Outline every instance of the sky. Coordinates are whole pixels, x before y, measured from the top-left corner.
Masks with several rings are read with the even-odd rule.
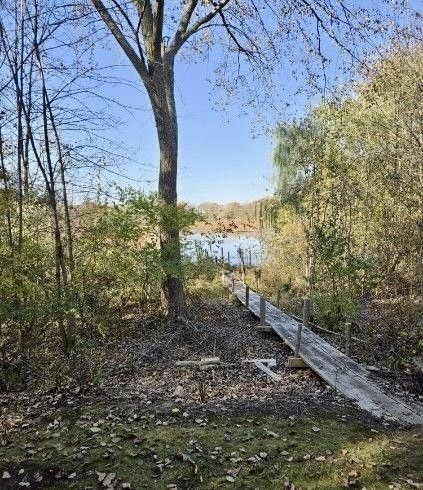
[[[238,103],[227,106],[225,110],[219,108],[219,94],[210,100],[211,85],[206,79],[213,66],[201,63],[189,66],[182,64],[176,69],[176,96],[179,130],[179,156],[178,199],[195,204],[208,201],[224,203],[235,201],[248,202],[271,194],[272,156],[272,139],[270,134],[265,134],[257,128],[251,115],[242,115]],[[141,106],[141,110],[133,110],[130,115],[120,114],[123,123],[109,135],[113,139],[120,139],[122,145],[131,155],[131,163],[122,165],[120,172],[129,179],[122,178],[117,181],[121,185],[130,185],[146,190],[157,190],[157,181],[159,153],[153,118],[148,101],[138,80],[129,66],[124,77],[139,85],[140,91],[133,90],[116,86],[109,95],[124,104]]]
[[[177,61],[175,74],[176,82],[176,96],[179,130],[179,159],[178,196],[180,200],[194,204],[207,201],[225,203],[234,201],[246,202],[272,194],[272,135],[258,126],[254,113],[245,114],[239,99],[232,104],[224,104],[224,110],[219,109],[220,94],[209,81],[216,64],[212,54],[209,60],[187,63]],[[117,182],[120,186],[130,185],[146,190],[157,190],[157,182],[159,154],[153,118],[147,97],[134,70],[111,39],[110,47],[106,46],[102,61],[107,64],[116,62],[127,67],[119,68],[120,74],[130,81],[137,89],[119,85],[110,88],[107,96],[124,104],[138,107],[129,113],[112,109],[118,112],[122,122],[108,136],[120,144],[125,152],[131,159],[131,163],[123,163],[119,171],[129,179],[118,177]],[[301,115],[317,102],[301,91],[294,97],[290,95],[307,83],[303,78],[295,79],[289,74],[289,64],[277,74],[276,84],[286,90],[285,96],[280,101],[281,108],[287,100],[291,103],[289,117]],[[332,67],[336,72],[338,62],[336,49],[325,45]],[[263,106],[263,113],[269,109]]]

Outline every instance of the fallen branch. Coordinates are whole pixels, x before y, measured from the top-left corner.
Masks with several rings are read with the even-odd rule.
[[[212,357],[210,358],[203,358],[198,361],[188,360],[184,360],[176,361],[175,364],[178,367],[197,367],[201,370],[206,370],[213,369],[219,367],[223,365],[219,357]]]
[[[258,360],[257,360],[253,362],[256,366],[258,368],[268,375],[272,380],[276,382],[281,380],[281,377],[269,369],[268,367]]]

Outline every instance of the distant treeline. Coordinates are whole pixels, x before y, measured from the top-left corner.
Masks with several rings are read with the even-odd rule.
[[[277,201],[272,197],[270,198],[264,198],[245,203],[233,202],[225,204],[205,202],[195,206],[196,210],[203,214],[206,220],[206,225],[214,226],[217,229],[224,227],[233,227],[235,231],[259,231],[271,227],[275,221],[277,206]]]

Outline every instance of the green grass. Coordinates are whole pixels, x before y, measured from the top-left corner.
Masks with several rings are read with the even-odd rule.
[[[99,487],[96,472],[115,473],[120,481],[130,483],[132,489],[166,489],[168,485],[175,484],[178,489],[215,489],[220,488],[278,490],[284,489],[284,480],[294,484],[295,488],[328,490],[345,488],[347,480],[352,488],[385,489],[391,484],[401,484],[401,488],[411,488],[405,480],[422,481],[421,439],[413,432],[402,431],[386,432],[379,425],[376,432],[357,422],[343,422],[334,418],[300,419],[265,417],[238,417],[210,418],[201,422],[171,412],[152,418],[148,415],[133,418],[134,409],[111,410],[102,406],[56,412],[53,416],[39,417],[26,426],[2,434],[0,442],[0,471],[8,470],[14,476],[21,467],[31,475],[38,471],[44,477],[42,489]],[[59,471],[65,472],[61,479],[54,478]],[[77,473],[72,479],[66,478],[70,473]],[[100,431],[92,433],[92,427],[98,427]],[[234,482],[227,480],[232,474]]]

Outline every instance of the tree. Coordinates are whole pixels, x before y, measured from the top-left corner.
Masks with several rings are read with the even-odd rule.
[[[74,28],[80,25],[83,16],[59,0],[28,0],[21,2],[14,0],[0,1],[0,125],[0,186],[1,212],[4,216],[5,232],[0,221],[0,243],[1,269],[15,279],[11,283],[13,288],[6,288],[0,292],[0,302],[13,305],[0,320],[0,332],[2,320],[16,324],[20,330],[21,344],[31,344],[23,341],[37,323],[32,315],[24,314],[33,301],[31,292],[46,288],[51,310],[50,321],[57,325],[62,337],[64,351],[70,354],[75,344],[75,315],[72,307],[76,301],[75,288],[72,280],[75,269],[74,234],[69,190],[74,194],[78,184],[87,178],[87,169],[96,165],[102,156],[97,142],[95,153],[88,149],[88,141],[95,133],[101,112],[97,105],[96,114],[84,98],[87,93],[93,101],[92,87],[102,82],[96,67],[87,61],[90,54],[85,42],[86,31]],[[44,209],[42,203],[47,204],[50,214],[43,214],[44,231],[54,239],[45,241],[44,246],[34,246],[35,236],[43,236],[33,216],[39,208]],[[53,258],[52,263],[47,262],[33,271],[32,262],[42,256]],[[54,285],[41,279],[40,270],[54,278]],[[77,142],[70,134],[78,134]],[[46,252],[51,246],[52,257]],[[16,274],[18,266],[22,265],[20,273]],[[49,270],[50,263],[54,264],[53,270]]]
[[[231,92],[237,91],[237,83],[250,84],[254,92],[249,97],[250,103],[272,96],[270,87],[264,90],[258,81],[270,84],[271,74],[280,64],[283,54],[305,60],[309,68],[317,63],[327,67],[329,55],[324,53],[329,43],[333,43],[352,59],[357,59],[359,53],[357,38],[364,39],[368,33],[381,33],[380,15],[372,9],[351,6],[342,1],[326,0],[315,2],[304,0],[293,2],[280,0],[275,2],[248,0],[223,0],[209,1],[187,0],[167,3],[163,0],[90,0],[97,12],[139,75],[148,95],[154,116],[160,152],[159,194],[165,208],[176,209],[177,201],[178,124],[174,92],[175,77],[174,72],[176,54],[197,34],[203,34],[196,44],[192,44],[193,52],[203,52],[215,44],[223,47],[222,66]],[[178,226],[174,213],[164,212],[161,227],[161,250],[165,273],[163,285],[163,307],[172,318],[183,314],[184,306],[182,282],[179,272],[181,259]],[[309,78],[309,85],[316,85],[316,76]],[[233,64],[230,58],[233,54]]]
[[[271,254],[284,264],[283,270],[298,262],[301,266],[293,275],[302,275],[306,255],[309,272],[306,283],[314,298],[320,318],[328,322],[338,323],[356,314],[361,299],[372,297],[385,298],[413,297],[422,292],[422,177],[421,106],[418,102],[423,70],[423,58],[421,46],[403,44],[395,45],[386,56],[373,62],[366,78],[358,84],[351,84],[345,97],[321,104],[299,123],[279,127],[275,135],[274,163],[276,170],[275,182],[281,205],[275,241]],[[302,223],[303,237],[300,248],[292,238],[285,244],[284,235],[295,233],[298,223]]]

